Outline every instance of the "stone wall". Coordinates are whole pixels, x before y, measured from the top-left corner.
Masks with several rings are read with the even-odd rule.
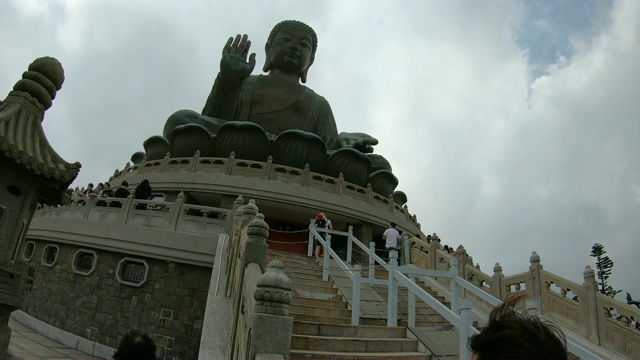
[[[210,268],[135,256],[129,257],[144,260],[148,266],[147,280],[138,287],[122,284],[117,280],[118,264],[127,254],[87,248],[81,249],[92,251],[96,254],[95,269],[88,275],[76,274],[72,268],[76,252],[81,248],[73,245],[35,240],[35,253],[29,262],[23,259],[25,246],[31,240],[27,238],[20,250],[18,267],[34,266],[36,271],[32,293],[26,300],[23,309],[28,314],[58,328],[111,347],[117,347],[121,338],[130,330],[136,330],[151,336],[158,346],[160,358],[185,359],[197,359],[211,270]],[[53,266],[42,265],[42,258],[46,245],[57,245],[59,249],[57,260]]]

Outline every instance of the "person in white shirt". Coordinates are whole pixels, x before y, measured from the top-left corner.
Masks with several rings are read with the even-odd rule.
[[[398,246],[398,240],[400,236],[399,232],[395,229],[396,225],[393,221],[390,224],[390,228],[386,229],[382,236],[382,239],[385,240],[385,249],[389,252],[392,250],[396,250]],[[391,255],[387,255],[388,259]]]

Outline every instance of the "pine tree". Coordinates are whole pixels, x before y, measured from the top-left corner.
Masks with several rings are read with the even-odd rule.
[[[627,304],[631,305],[635,305],[636,307],[640,308],[640,301],[638,300],[633,300],[629,292],[626,293],[626,298]]]
[[[600,292],[605,295],[613,298],[618,293],[622,290],[614,290],[611,286],[607,284],[607,281],[612,272],[613,262],[609,257],[604,255],[606,252],[603,245],[597,243],[593,245],[590,256],[595,257],[596,259],[597,278],[599,279],[598,283],[600,287]]]

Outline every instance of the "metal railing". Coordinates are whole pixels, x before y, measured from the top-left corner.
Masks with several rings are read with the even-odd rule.
[[[312,255],[314,239],[318,241],[323,248],[324,254],[322,265],[324,282],[329,279],[330,262],[331,258],[352,282],[353,289],[351,325],[359,325],[360,319],[360,295],[362,284],[388,286],[387,311],[387,326],[397,326],[398,318],[398,287],[405,287],[408,292],[408,327],[416,327],[416,298],[420,299],[453,325],[459,331],[459,349],[460,359],[471,359],[471,352],[468,346],[469,338],[480,332],[473,326],[472,303],[471,299],[464,299],[460,297],[460,287],[494,306],[500,305],[502,301],[470,283],[459,276],[457,259],[450,259],[450,271],[421,269],[410,265],[398,266],[398,256],[397,251],[390,251],[388,263],[375,253],[375,243],[371,242],[368,247],[353,236],[351,225],[346,232],[315,227],[312,219],[309,229],[308,257]],[[369,256],[368,269],[368,278],[361,277],[361,265],[355,265],[352,269],[341,259],[331,247],[331,234],[348,237],[346,262],[352,262],[353,244],[363,250]],[[419,276],[449,279],[451,295],[451,310],[433,296],[416,284],[415,279]],[[572,340],[567,339],[567,347],[570,352],[583,359],[599,359],[599,357]],[[375,266],[383,268],[388,271],[388,279],[375,279]],[[536,308],[535,304],[529,302],[529,308]],[[409,251],[404,251],[405,257],[409,257]],[[405,259],[406,264],[410,263],[409,259]]]

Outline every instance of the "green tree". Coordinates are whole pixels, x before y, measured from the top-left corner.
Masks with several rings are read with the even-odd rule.
[[[614,290],[607,282],[611,274],[613,265],[613,261],[607,256],[605,256],[606,252],[603,245],[596,243],[592,247],[590,256],[596,258],[596,264],[598,283],[600,287],[600,292],[605,295],[613,298],[618,293],[622,290]]]

